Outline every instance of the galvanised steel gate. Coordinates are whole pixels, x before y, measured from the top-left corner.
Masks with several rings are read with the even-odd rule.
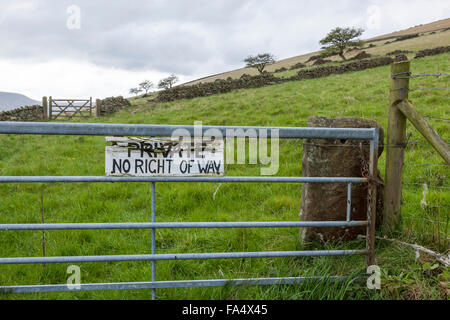
[[[217,129],[227,138],[227,130],[234,130],[236,138],[245,138],[247,130],[278,130],[279,138],[354,139],[370,141],[369,177],[280,177],[276,176],[258,177],[239,176],[219,177],[119,177],[97,176],[0,176],[0,183],[40,183],[63,182],[151,182],[151,223],[65,223],[43,224],[0,224],[0,231],[27,230],[70,230],[93,229],[152,229],[151,254],[84,256],[31,257],[0,258],[0,265],[9,264],[72,263],[118,261],[152,261],[152,281],[140,282],[94,283],[81,283],[78,289],[69,288],[68,284],[0,286],[0,292],[9,293],[78,291],[97,290],[152,289],[152,297],[155,298],[155,288],[204,287],[234,285],[251,285],[296,284],[313,279],[321,279],[321,277],[288,277],[233,279],[186,280],[180,281],[156,281],[155,261],[170,260],[189,260],[212,259],[324,256],[366,255],[366,265],[372,265],[374,261],[375,206],[376,185],[371,182],[377,163],[377,156],[379,129],[283,127],[253,127],[203,126],[201,130]],[[296,221],[286,222],[282,221],[264,222],[156,222],[155,195],[157,182],[168,182],[275,183],[342,183],[348,185],[348,197],[346,221]],[[260,228],[309,227],[356,227],[365,225],[367,229],[366,245],[365,249],[357,250],[272,251],[266,252],[234,252],[200,253],[155,254],[155,230],[161,228]],[[4,122],[0,123],[0,134],[80,135],[170,137],[174,129],[186,129],[194,136],[194,126],[164,125],[104,124],[79,123],[75,124],[67,123]],[[368,183],[368,198],[367,221],[352,221],[350,209],[351,197],[351,184]],[[339,280],[343,277],[333,276],[329,280]]]

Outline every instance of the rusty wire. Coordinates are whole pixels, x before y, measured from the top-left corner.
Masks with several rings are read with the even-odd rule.
[[[429,76],[438,78],[443,77],[450,76],[450,73],[426,73],[413,75],[411,72],[400,72],[402,73],[397,73],[391,74],[391,78],[394,79],[412,79],[422,77],[427,77]],[[398,77],[398,75],[405,75],[402,77]]]
[[[425,116],[423,117],[428,119],[440,121],[450,122],[450,119],[439,118],[427,116]]]
[[[411,165],[407,164],[404,164],[404,166],[414,167],[421,166],[450,166],[450,165],[446,164],[442,164],[428,163],[424,163],[422,164],[415,164]]]
[[[445,189],[450,189],[450,186],[441,186],[429,184],[427,182],[427,186],[430,188]],[[408,185],[419,186],[423,186],[424,183],[418,183],[404,182],[401,184]]]
[[[431,91],[435,90],[442,91],[446,91],[450,90],[450,88],[429,88],[424,87],[420,88],[402,88],[390,89],[391,93],[393,91],[397,91],[406,90],[410,92],[419,91],[425,91],[429,90]]]
[[[315,143],[303,142],[303,145],[313,146],[324,147],[359,147],[360,144],[351,143],[333,144],[325,144]],[[409,145],[418,144],[418,143],[422,143],[425,141],[421,140],[417,140],[413,141],[406,141],[405,143],[401,144],[380,144],[380,147],[398,147],[405,148]],[[362,145],[368,146],[368,144],[364,144]]]

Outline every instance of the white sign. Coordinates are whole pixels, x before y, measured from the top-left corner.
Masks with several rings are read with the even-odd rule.
[[[106,141],[113,144],[105,148],[105,172],[107,176],[213,176],[224,175],[224,143],[222,139],[214,140],[210,141],[198,139],[192,139],[192,141],[186,141],[173,139],[155,138],[113,137],[106,137]]]

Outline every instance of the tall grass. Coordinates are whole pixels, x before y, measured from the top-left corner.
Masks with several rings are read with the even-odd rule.
[[[255,89],[241,90],[215,96],[158,104],[134,98],[132,107],[107,118],[91,119],[90,122],[172,124],[191,124],[198,119],[209,125],[304,126],[310,115],[333,117],[362,117],[375,119],[386,129],[389,86],[389,66],[313,80],[292,82]],[[0,184],[0,223],[40,223],[41,193],[44,200],[43,210],[46,223],[71,222],[150,222],[150,185],[146,183],[56,183],[52,184]],[[309,282],[296,286],[280,286],[166,289],[157,291],[158,299],[319,299],[444,298],[436,275],[445,271],[439,267],[430,275],[423,272],[422,264],[428,261],[427,257],[416,258],[416,252],[377,240],[376,261],[383,271],[382,290],[370,290],[353,276],[343,282]],[[296,221],[299,217],[301,185],[289,184],[223,184],[213,198],[219,183],[156,183],[156,221]],[[0,175],[104,175],[104,137],[2,135],[0,139]],[[362,274],[365,268],[363,256],[341,257],[207,260],[203,261],[169,261],[157,263],[157,280],[197,279]],[[322,245],[300,243],[297,229],[274,229],[188,230],[157,230],[157,253],[165,253],[321,249]],[[46,231],[46,254],[50,256],[79,255],[140,254],[150,253],[150,230],[85,231]],[[448,166],[410,166],[425,163],[444,164],[426,141],[406,147],[405,164],[405,183],[403,217],[422,218],[422,184],[425,180],[432,186],[449,187]],[[151,280],[151,262],[121,262],[117,263],[80,263],[82,283]],[[66,264],[0,266],[0,285],[66,283]],[[1,257],[42,256],[42,232],[22,231],[18,232],[4,231],[0,233]],[[1,295],[5,299],[147,299],[152,295],[149,290]],[[448,91],[412,91],[410,98],[421,113],[436,118],[449,118]],[[279,176],[301,176],[302,140],[281,141]],[[413,73],[450,71],[449,53],[412,61]],[[406,240],[419,239],[422,233],[437,234],[436,224],[414,223],[405,218],[403,232],[393,235]],[[226,174],[230,176],[259,175],[260,165],[226,165]],[[446,231],[444,222],[439,227],[440,239],[422,238],[424,244],[442,252],[449,249],[442,236]],[[448,207],[450,196],[446,188],[433,188],[429,201]],[[427,78],[414,81],[410,86],[445,87],[449,80]],[[432,125],[444,139],[449,140],[448,122],[431,120]],[[364,240],[356,240],[348,243],[326,244],[326,248],[364,248]],[[424,140],[409,123],[410,141]],[[441,222],[450,213],[441,208],[439,212]],[[436,218],[437,213],[429,208],[425,216]],[[385,162],[383,154],[378,166],[383,172]]]

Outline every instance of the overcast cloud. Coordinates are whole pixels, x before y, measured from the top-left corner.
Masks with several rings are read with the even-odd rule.
[[[0,0],[0,91],[11,91],[25,94],[36,100],[45,95],[72,97],[127,95],[129,88],[146,79],[155,82],[171,73],[178,74],[183,81],[241,67],[243,58],[250,54],[271,52],[281,59],[320,49],[318,42],[331,28],[338,26],[354,26],[366,29],[363,39],[424,23],[450,17],[450,4],[449,0],[421,1],[416,0],[392,1],[364,1],[234,0],[172,0],[168,1],[156,0],[139,1],[121,0],[73,0],[69,1],[33,0]],[[66,22],[72,15],[66,11],[73,4],[81,9],[81,29],[69,29]],[[378,24],[372,22],[378,11]]]

